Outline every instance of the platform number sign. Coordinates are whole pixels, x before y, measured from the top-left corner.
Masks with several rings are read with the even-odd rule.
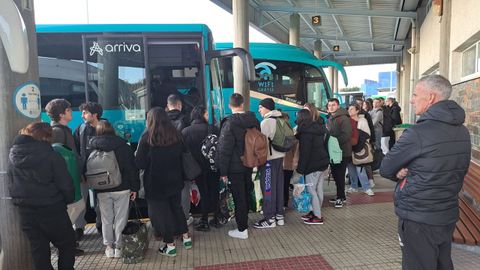
[[[333,51],[336,52],[340,51],[340,46],[338,45],[334,45],[333,47]]]
[[[26,117],[34,119],[39,117],[41,112],[41,101],[40,90],[38,86],[34,83],[28,82],[16,88],[14,96],[14,106],[19,113]]]
[[[317,16],[312,16],[312,25],[317,26],[321,25],[321,16],[319,15],[315,15]]]

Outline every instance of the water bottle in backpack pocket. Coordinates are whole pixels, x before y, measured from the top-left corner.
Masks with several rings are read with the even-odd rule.
[[[97,190],[101,190],[110,189],[117,187],[122,183],[121,175],[119,167],[114,151],[108,151],[94,150],[89,156],[87,161],[85,174],[89,188]]]

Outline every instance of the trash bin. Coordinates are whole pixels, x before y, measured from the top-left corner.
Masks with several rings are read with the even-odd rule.
[[[414,125],[410,124],[399,124],[401,125],[396,125],[393,130],[394,130],[395,134],[395,139],[397,142],[402,134],[403,134],[404,130]]]

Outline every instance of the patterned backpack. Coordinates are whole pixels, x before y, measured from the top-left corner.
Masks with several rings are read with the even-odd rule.
[[[203,140],[201,148],[201,152],[207,161],[212,171],[216,171],[217,169],[215,165],[215,159],[214,161],[216,154],[218,141],[219,139],[217,135],[212,133],[211,133]]]

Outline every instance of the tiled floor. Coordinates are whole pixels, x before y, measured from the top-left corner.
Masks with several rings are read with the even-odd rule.
[[[300,214],[290,209],[286,214],[286,226],[269,229],[249,229],[249,238],[245,240],[232,239],[227,236],[227,231],[235,227],[234,221],[219,229],[213,229],[209,232],[193,232],[194,248],[188,251],[182,248],[181,242],[177,241],[177,258],[162,257],[157,251],[161,244],[152,238],[143,263],[131,265],[122,264],[120,260],[105,258],[100,236],[96,232],[94,225],[90,228],[79,246],[86,251],[85,256],[77,257],[76,269],[194,269],[202,270],[211,269],[259,269],[400,269],[401,255],[396,232],[396,218],[391,200],[393,183],[385,180],[377,181],[379,191],[373,199],[359,192],[350,196],[345,207],[338,209],[329,206],[322,208],[325,225],[304,225],[300,219]],[[480,255],[458,249],[453,249],[453,258],[456,269],[477,269],[480,264]],[[262,217],[258,212],[249,215],[251,223]],[[331,183],[324,188],[329,193],[335,189]],[[330,198],[333,194],[327,194],[326,199]]]

